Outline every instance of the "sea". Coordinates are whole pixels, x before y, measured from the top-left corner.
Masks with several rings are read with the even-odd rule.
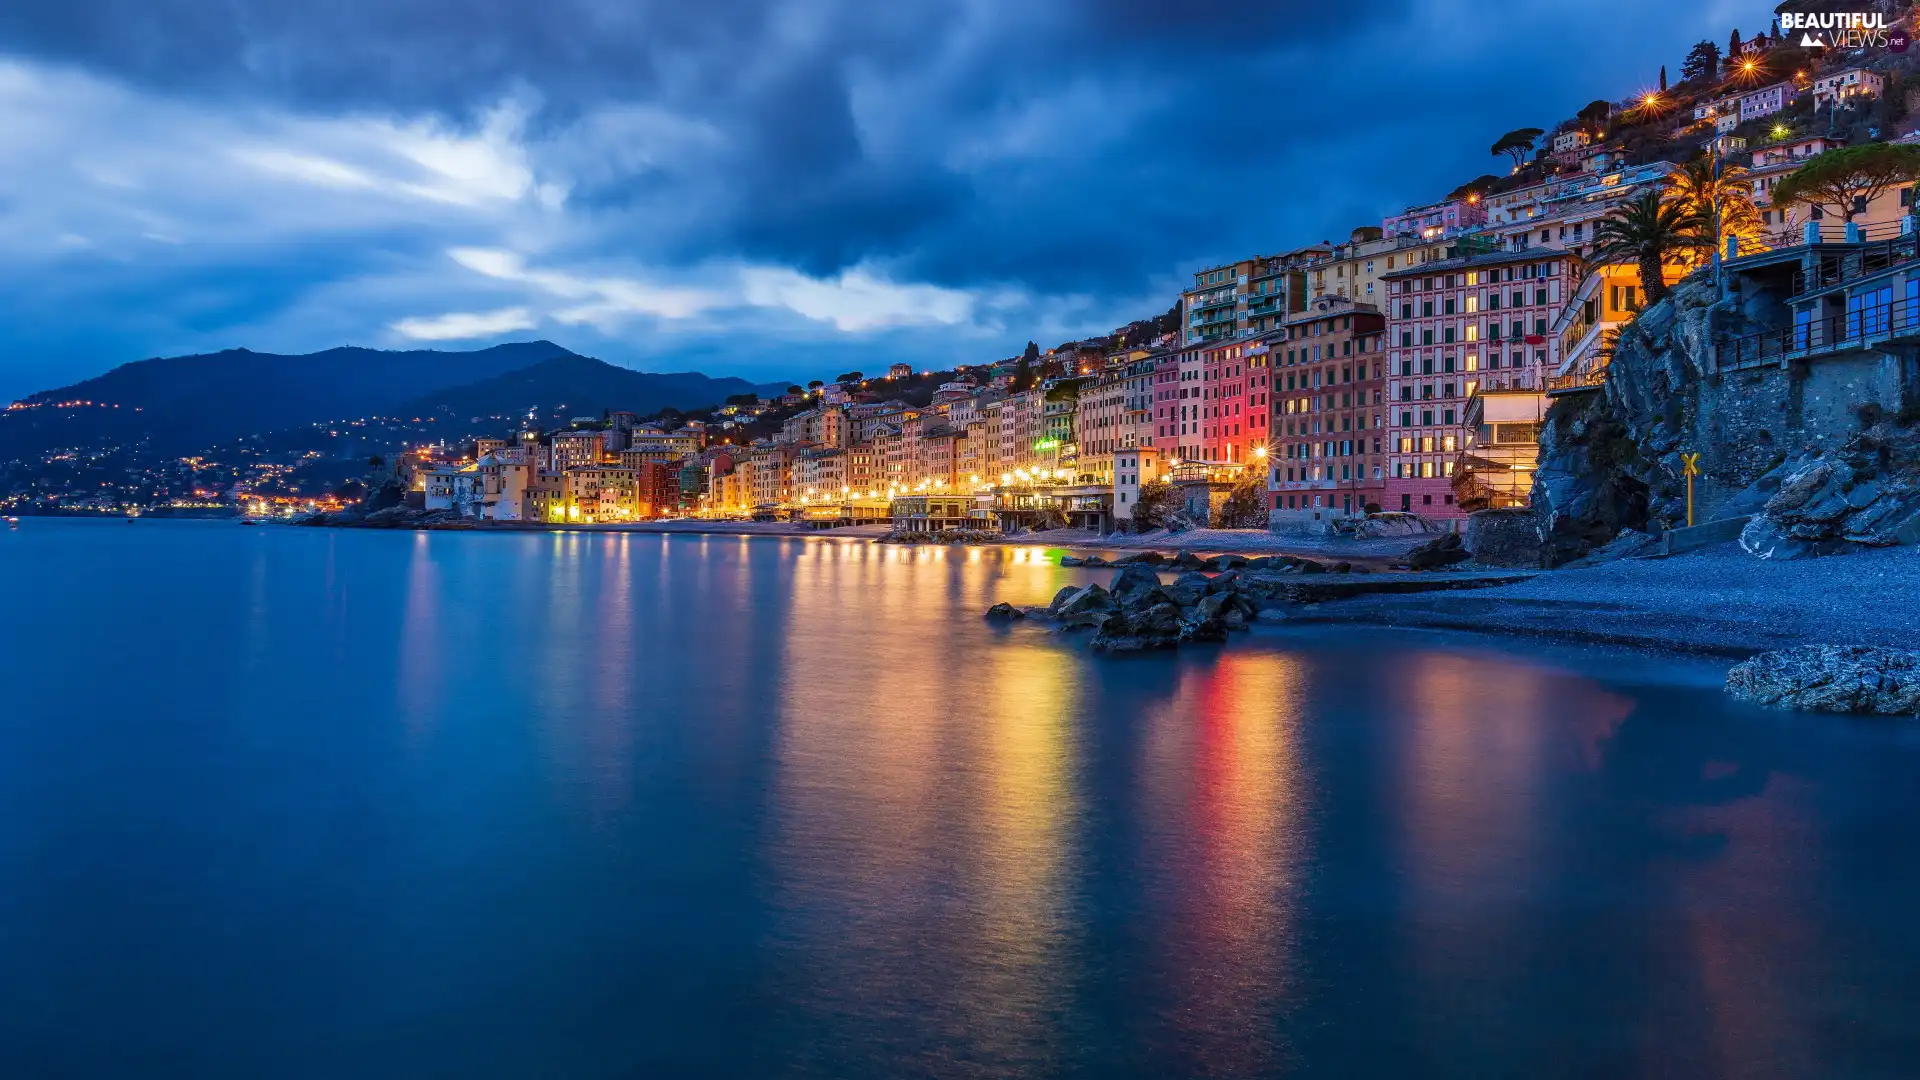
[[[568,532],[402,532],[29,518],[0,536],[0,1063],[17,1078],[1273,1077],[1913,1077],[1920,1061],[1920,724],[1764,712],[1725,701],[1716,662],[1459,634],[1261,627],[1224,645],[1142,656],[1096,656],[1083,638],[980,617],[992,602],[1043,603],[1060,587],[1113,573],[1059,567],[1057,549],[900,547],[837,539]]]

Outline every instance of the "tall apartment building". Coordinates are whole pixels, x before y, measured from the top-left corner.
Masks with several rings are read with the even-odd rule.
[[[1273,256],[1258,256],[1196,272],[1194,287],[1182,293],[1182,325],[1180,345],[1196,346],[1263,332],[1280,326],[1288,314],[1302,310],[1306,296],[1306,268],[1327,257],[1329,248],[1313,247]]]
[[[1323,297],[1289,321],[1285,337],[1271,345],[1273,393],[1268,489],[1273,498],[1270,519],[1276,528],[1305,527],[1350,515],[1364,514],[1369,504],[1380,505],[1385,488],[1385,418],[1386,316],[1375,306],[1340,297]]]
[[[551,435],[552,461],[552,470],[558,472],[600,463],[606,445],[599,430],[559,431]]]
[[[1334,244],[1325,260],[1313,266],[1307,273],[1311,298],[1329,297],[1344,298],[1384,308],[1386,294],[1379,281],[1383,274],[1444,259],[1456,239],[1423,240],[1415,236],[1387,236],[1380,227],[1364,226],[1354,229],[1346,243]]]
[[[1468,400],[1480,387],[1540,390],[1558,358],[1550,327],[1576,284],[1576,261],[1556,250],[1465,255],[1384,276],[1388,288],[1386,402],[1386,510],[1406,510],[1442,519],[1464,517],[1455,504],[1450,478],[1469,437],[1465,421]]]
[[[1202,426],[1205,397],[1203,379],[1205,371],[1204,347],[1191,347],[1180,350],[1178,355],[1177,384],[1174,412],[1177,422],[1174,426],[1174,461],[1204,461],[1204,436]]]
[[[1259,465],[1270,435],[1271,388],[1270,384],[1272,345],[1286,335],[1284,330],[1270,332],[1242,341],[1201,349],[1199,424],[1201,442],[1200,459],[1211,462]]]
[[[1180,387],[1179,375],[1183,350],[1170,349],[1154,359],[1152,376],[1151,427],[1153,438],[1151,445],[1168,457],[1177,452],[1179,434],[1178,401]]]

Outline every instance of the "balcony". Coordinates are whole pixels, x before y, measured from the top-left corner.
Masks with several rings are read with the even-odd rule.
[[[1869,305],[1826,317],[1799,319],[1795,324],[1725,341],[1718,345],[1717,365],[1722,370],[1736,370],[1775,365],[1787,360],[1890,344],[1920,344],[1920,303],[1905,298],[1887,303]]]
[[[1844,228],[1837,236],[1830,236],[1835,229],[1808,221],[1803,232],[1801,247],[1844,245],[1837,251],[1810,252],[1793,278],[1791,295],[1799,296],[1844,284],[1920,258],[1916,234],[1902,231],[1903,223],[1886,223],[1854,229],[1859,239],[1850,241]]]

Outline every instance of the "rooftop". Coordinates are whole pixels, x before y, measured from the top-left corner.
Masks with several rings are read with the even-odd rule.
[[[1556,249],[1538,249],[1529,251],[1509,252],[1496,252],[1456,257],[1423,264],[1406,269],[1388,272],[1380,275],[1382,280],[1393,280],[1426,276],[1439,272],[1487,266],[1494,266],[1541,261],[1550,259],[1571,257],[1570,253]]]

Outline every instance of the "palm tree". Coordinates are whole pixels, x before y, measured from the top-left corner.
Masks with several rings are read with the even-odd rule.
[[[1727,237],[1737,238],[1741,252],[1765,251],[1765,230],[1752,200],[1751,184],[1746,168],[1730,161],[1721,163],[1717,170],[1712,155],[1698,157],[1670,175],[1667,182],[1667,196],[1687,209],[1700,222],[1702,246],[1724,253]]]
[[[1595,247],[1590,259],[1594,264],[1637,263],[1642,289],[1649,306],[1665,297],[1667,290],[1662,277],[1665,265],[1692,265],[1712,228],[1703,226],[1696,213],[1678,200],[1663,200],[1659,191],[1651,188],[1623,204],[1618,213],[1597,223],[1594,231]]]

